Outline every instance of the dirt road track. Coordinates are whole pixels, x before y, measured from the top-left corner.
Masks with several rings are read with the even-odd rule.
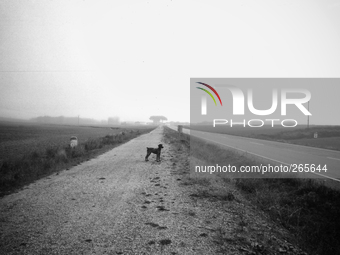
[[[70,169],[37,181],[18,192],[4,197],[0,201],[0,254],[156,254],[253,254],[259,251],[276,251],[268,254],[284,251],[288,254],[302,254],[287,241],[289,233],[271,223],[266,216],[244,200],[231,183],[227,183],[219,178],[215,180],[196,179],[189,177],[189,149],[181,140],[162,139],[162,127],[143,135],[96,158]],[[147,146],[156,146],[162,142],[164,146],[160,163],[155,161],[155,155],[150,156],[148,163],[144,161]]]
[[[190,216],[179,213],[178,208],[183,196],[177,188],[176,180],[170,175],[171,156],[166,145],[162,155],[162,163],[155,162],[155,155],[151,156],[149,162],[144,161],[147,146],[156,146],[161,143],[162,129],[158,128],[148,134],[143,135],[96,158],[58,174],[37,181],[17,193],[6,196],[0,200],[0,254],[161,254],[193,254],[209,252],[209,248],[200,239],[192,237],[197,235],[197,228],[190,227],[191,223]]]

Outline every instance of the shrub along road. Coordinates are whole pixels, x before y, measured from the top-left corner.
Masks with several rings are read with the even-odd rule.
[[[159,127],[150,133],[143,135],[100,156],[70,169],[39,180],[16,193],[3,197],[0,201],[0,254],[172,254],[246,254],[283,252],[287,254],[299,254],[299,250],[287,241],[289,234],[269,221],[266,217],[248,203],[227,183],[223,183],[223,189],[219,180],[210,181],[189,177],[189,156],[188,143],[169,136],[162,137],[163,129]],[[149,157],[150,162],[145,162],[146,147],[155,147],[162,142],[164,146],[160,163],[155,161],[155,155]]]

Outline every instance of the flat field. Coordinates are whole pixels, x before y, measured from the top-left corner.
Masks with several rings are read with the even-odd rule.
[[[31,123],[16,123],[2,122],[0,125],[0,197],[10,193],[15,190],[38,179],[64,169],[68,169],[73,166],[105,152],[140,135],[151,131],[156,126],[121,126],[117,127],[83,126],[46,125]],[[78,146],[74,148],[70,148],[69,144],[71,136],[77,136],[78,140]]]
[[[83,126],[51,125],[46,124],[26,123],[0,122],[0,160],[16,160],[16,159],[34,152],[44,152],[47,148],[56,147],[63,148],[69,144],[71,136],[77,136],[78,140],[78,143],[82,143],[108,135],[113,135],[128,130],[133,130],[150,129],[150,126],[131,126],[109,127],[91,126],[93,127]]]

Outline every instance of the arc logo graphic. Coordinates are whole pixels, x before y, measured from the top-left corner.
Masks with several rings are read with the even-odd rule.
[[[196,82],[207,87],[213,91],[218,98],[220,102],[220,103],[222,107],[222,102],[220,97],[216,90],[214,88],[207,84],[200,82]],[[215,99],[211,93],[205,89],[198,87],[197,88],[202,90],[209,94],[212,98],[215,104],[216,105],[217,105]]]
[[[219,95],[215,89],[211,86],[207,84],[201,82],[197,82],[197,83],[205,86],[212,90],[218,98],[220,102],[221,106],[223,106],[222,103],[221,99]],[[206,111],[207,107],[206,98],[204,97],[202,97],[202,115],[206,115]],[[216,101],[212,94],[207,90],[200,87],[197,87],[197,89],[200,89],[204,91],[208,94],[210,95],[214,102],[217,107]]]

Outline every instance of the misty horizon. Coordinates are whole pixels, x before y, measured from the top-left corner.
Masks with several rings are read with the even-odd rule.
[[[163,115],[172,121],[188,122],[190,118],[190,77],[339,77],[340,54],[339,17],[340,6],[336,1],[318,2],[286,2],[266,1],[218,2],[190,1],[186,2],[168,1],[133,1],[129,3],[106,1],[32,1],[14,0],[0,2],[0,92],[0,116],[4,118],[28,119],[40,116],[79,116],[101,120],[106,119],[110,116],[119,116],[122,121],[148,121],[150,115]],[[316,107],[314,96],[320,94],[322,103],[333,111],[323,116],[333,115],[333,121],[325,120],[325,124],[340,124],[336,109],[340,108],[338,98],[339,86],[332,87],[330,91],[325,91],[322,86],[317,86],[312,93],[312,107]],[[311,117],[311,124],[322,124],[321,120]]]

